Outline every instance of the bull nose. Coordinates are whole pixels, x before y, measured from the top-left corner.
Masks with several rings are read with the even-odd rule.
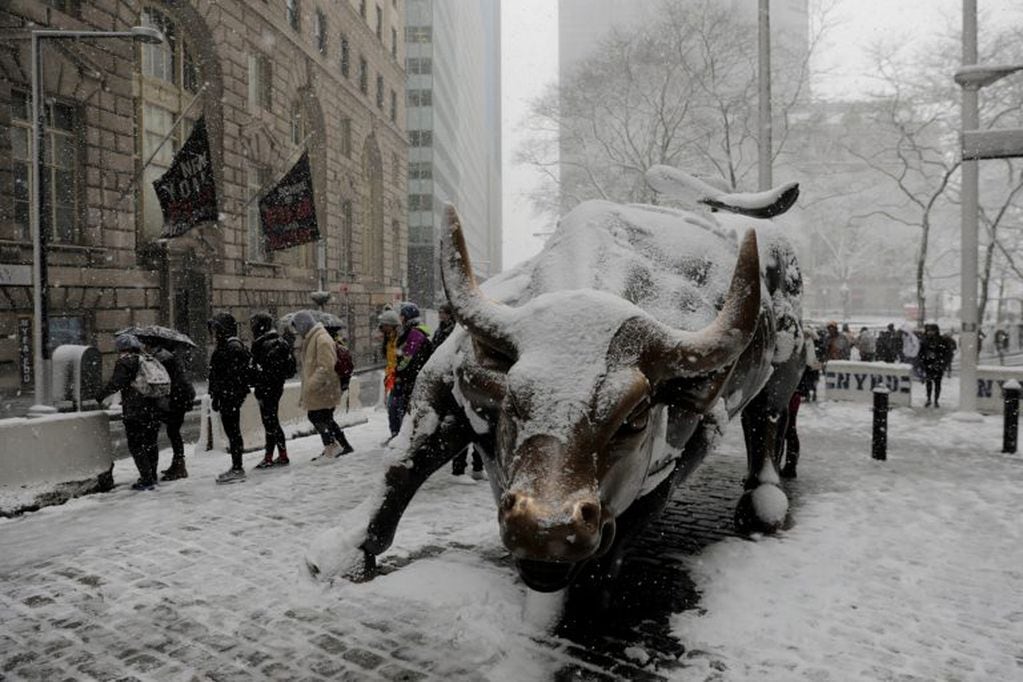
[[[516,558],[560,562],[575,562],[591,557],[602,547],[602,536],[606,534],[613,536],[613,520],[595,497],[566,502],[559,505],[547,504],[530,495],[520,492],[507,492],[502,499],[500,517],[504,543]]]

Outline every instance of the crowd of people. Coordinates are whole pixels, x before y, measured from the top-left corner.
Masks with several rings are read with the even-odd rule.
[[[218,414],[227,440],[231,466],[215,480],[222,485],[246,480],[243,458],[245,446],[240,423],[242,405],[251,391],[255,394],[265,435],[264,455],[256,469],[270,469],[290,465],[286,437],[278,416],[285,383],[297,374],[301,378],[300,403],[324,447],[312,461],[329,462],[355,451],[333,414],[349,387],[355,366],[341,326],[326,326],[310,311],[298,311],[286,325],[263,311],[250,317],[251,348],[241,339],[237,321],[229,312],[216,313],[207,324],[214,345],[209,360],[208,391],[211,409]],[[188,477],[181,429],[186,415],[195,405],[196,392],[175,352],[175,340],[121,333],[114,339],[118,355],[110,378],[96,397],[102,405],[112,394],[119,393],[128,448],[140,476],[132,488],[136,490],[154,490],[158,479],[158,438],[161,425],[165,425],[172,452],[171,465],[162,472],[162,480],[171,481]],[[378,317],[379,334],[385,366],[384,396],[392,439],[400,431],[418,374],[434,350],[455,327],[450,308],[442,307],[439,329],[431,335],[416,304],[407,301],[395,307],[386,307]]]

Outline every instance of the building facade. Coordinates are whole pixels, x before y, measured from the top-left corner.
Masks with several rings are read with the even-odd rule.
[[[50,346],[73,342],[98,346],[108,369],[113,360],[113,332],[129,326],[156,323],[176,327],[206,347],[206,321],[214,311],[230,311],[243,323],[257,310],[277,314],[315,306],[309,295],[323,288],[332,294],[324,309],[345,318],[358,362],[373,363],[375,314],[382,304],[405,296],[407,138],[404,129],[404,3],[388,0],[8,0],[0,11],[4,40],[0,41],[0,388],[7,393],[31,386],[31,360],[24,343],[33,323],[28,202],[31,144],[29,27],[111,31],[144,24],[161,30],[168,40],[159,45],[140,45],[124,39],[42,41],[47,122],[42,162],[43,226],[48,236]],[[198,117],[205,117],[219,196],[219,220],[172,239],[159,239],[164,223],[151,182],[166,170]],[[264,250],[256,199],[297,161],[304,149],[310,156],[320,242],[269,253]],[[197,352],[192,370],[204,374],[205,353]]]
[[[444,221],[444,203],[453,203],[460,212],[472,261],[481,279],[501,271],[501,207],[500,8],[498,0],[468,0],[458,3],[441,0],[407,0],[407,125],[410,143],[408,215],[409,233],[409,298],[426,307],[434,307],[444,299],[439,272],[438,244]]]

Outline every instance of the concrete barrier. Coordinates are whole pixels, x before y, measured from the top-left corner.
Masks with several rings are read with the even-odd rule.
[[[824,397],[829,400],[854,401],[868,403],[873,403],[873,389],[880,386],[889,389],[889,404],[893,406],[911,406],[912,367],[908,364],[847,361],[829,360],[823,373],[824,385]]]
[[[278,411],[279,419],[289,437],[314,432],[308,420],[306,410],[299,405],[301,386],[300,381],[286,382]],[[218,412],[212,412],[209,395],[204,395],[201,400],[200,423],[200,432],[196,450],[201,451],[214,449],[226,451],[228,443]],[[263,449],[265,445],[265,435],[260,417],[258,403],[251,392],[243,404],[240,415],[240,424],[246,451]],[[351,380],[349,388],[342,396],[341,403],[335,411],[335,418],[341,427],[345,428],[367,422],[366,418],[357,413],[361,410],[359,377],[355,376]]]
[[[54,414],[36,418],[16,418],[0,420],[0,515],[9,515],[51,504],[62,503],[73,497],[91,492],[109,490],[112,486],[113,459],[108,415],[102,411]]]
[[[987,366],[977,366],[977,411],[984,414],[1002,414],[1004,406],[1002,388],[1006,382],[1013,379],[1023,384],[1023,367]]]

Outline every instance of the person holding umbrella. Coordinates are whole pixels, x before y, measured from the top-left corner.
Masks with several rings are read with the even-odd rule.
[[[208,327],[215,340],[215,348],[210,358],[209,389],[212,410],[219,412],[228,440],[232,464],[230,469],[217,477],[216,482],[222,484],[240,482],[246,479],[243,463],[244,444],[240,426],[240,408],[249,392],[249,381],[250,353],[238,336],[237,322],[231,313],[217,313],[209,322]]]

